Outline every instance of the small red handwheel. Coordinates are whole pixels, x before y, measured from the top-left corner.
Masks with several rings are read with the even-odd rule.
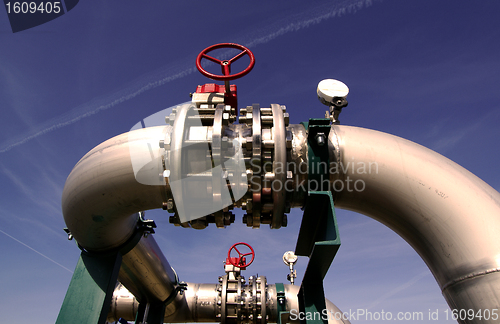
[[[227,81],[236,79],[241,77],[249,73],[253,68],[255,63],[255,59],[253,53],[249,49],[244,46],[238,44],[232,43],[220,43],[208,47],[203,50],[197,57],[196,62],[196,66],[199,71],[204,75],[209,78],[216,80],[223,81]],[[220,60],[206,54],[212,51],[220,48],[232,48],[241,50],[241,52],[232,58],[228,60]],[[244,70],[240,72],[235,74],[231,74],[231,64],[235,61],[244,56],[245,54],[249,56],[250,60],[250,64]],[[222,71],[222,75],[218,75],[207,72],[201,65],[201,60],[204,58],[221,65]]]
[[[236,267],[243,268],[244,268],[250,265],[253,261],[255,257],[255,253],[252,247],[248,244],[243,242],[240,242],[235,244],[229,249],[228,254],[228,259],[231,264]],[[245,253],[241,253],[237,248],[238,245],[242,245],[247,246],[250,250],[252,252]],[[233,249],[238,253],[238,258],[235,258],[236,262],[233,261],[233,258],[231,258],[231,253]],[[251,259],[248,263],[244,262],[243,258],[248,255],[252,255]]]

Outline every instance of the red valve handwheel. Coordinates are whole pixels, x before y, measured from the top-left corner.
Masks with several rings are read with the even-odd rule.
[[[252,247],[248,244],[243,242],[240,242],[235,244],[229,249],[228,254],[228,259],[231,264],[236,267],[243,268],[244,268],[250,265],[253,261],[255,257],[255,253]],[[237,248],[238,245],[244,245],[248,247],[248,248],[252,251],[248,253],[241,253]],[[234,263],[231,257],[231,252],[234,249],[238,254],[237,263]],[[246,263],[242,263],[242,258],[248,255],[252,255],[250,262]]]
[[[233,43],[220,43],[208,47],[203,50],[197,57],[196,62],[196,66],[199,71],[204,75],[209,78],[216,80],[223,81],[227,81],[236,79],[241,77],[249,73],[253,68],[255,63],[255,59],[253,53],[247,48],[241,45]],[[232,48],[241,50],[241,52],[232,58],[228,60],[220,60],[210,56],[206,54],[218,48]],[[245,55],[245,54],[249,56],[250,60],[250,64],[244,70],[240,72],[235,74],[231,74],[230,67],[232,63]],[[223,75],[218,75],[207,72],[201,65],[201,60],[204,58],[221,65]]]

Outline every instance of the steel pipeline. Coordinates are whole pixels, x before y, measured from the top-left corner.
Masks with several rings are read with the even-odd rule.
[[[500,230],[500,194],[486,183],[456,163],[433,151],[410,141],[378,131],[346,126],[332,126],[329,139],[331,161],[339,167],[340,173],[331,172],[330,181],[358,183],[358,190],[351,186],[351,190],[334,191],[335,207],[365,214],[386,225],[407,241],[424,260],[440,286],[445,298],[452,309],[494,310],[500,306],[500,241],[498,237]]]
[[[497,238],[500,228],[500,194],[480,179],[450,160],[424,147],[398,137],[375,131],[347,126],[332,126],[328,141],[331,163],[336,163],[339,172],[331,172],[330,179],[333,184],[359,183],[357,188],[333,190],[336,207],[355,211],[370,216],[391,228],[410,244],[424,260],[439,284],[450,307],[461,309],[496,309],[500,303],[500,242]],[[80,160],[69,176],[63,192],[63,212],[66,223],[72,234],[82,247],[93,252],[106,251],[121,246],[133,235],[138,219],[137,212],[162,207],[169,194],[164,185],[144,185],[137,182],[130,158],[130,146],[145,147],[153,139],[157,142],[171,130],[169,125],[138,130],[112,138],[93,149]],[[148,254],[132,250],[131,255],[143,255],[141,260],[155,276],[140,276],[133,284],[121,275],[129,290],[140,293],[148,298],[163,300],[175,289],[176,279],[164,257],[148,261]],[[157,152],[142,172],[162,177],[161,147],[149,147]],[[289,125],[294,135],[293,147],[306,147],[303,126]],[[138,244],[134,250],[156,245],[152,236],[147,244]],[[302,206],[303,196],[297,195],[292,207]],[[124,265],[133,267],[135,258],[124,257]],[[295,157],[292,148],[292,160],[304,160],[303,151]],[[156,282],[150,281],[152,277],[162,281],[160,291]]]

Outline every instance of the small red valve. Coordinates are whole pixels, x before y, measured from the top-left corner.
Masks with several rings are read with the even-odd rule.
[[[208,47],[201,51],[196,60],[196,66],[199,71],[204,75],[209,78],[216,80],[223,81],[227,81],[236,79],[241,77],[249,73],[253,68],[255,63],[255,59],[253,53],[247,48],[241,45],[233,43],[220,43]],[[220,60],[208,55],[207,53],[219,48],[232,48],[241,50],[241,52],[232,58],[228,60]],[[231,64],[235,61],[239,59],[245,55],[249,55],[250,60],[249,66],[239,73],[231,74]],[[222,75],[218,75],[207,72],[201,65],[201,61],[203,58],[207,59],[213,62],[221,65]]]
[[[255,253],[252,247],[248,244],[243,242],[240,242],[235,244],[229,249],[227,258],[226,260],[226,264],[230,264],[243,270],[252,263],[255,257]],[[244,253],[240,252],[240,250],[236,247],[238,246],[245,246],[249,248],[251,252]],[[231,253],[233,250],[237,252],[239,256],[235,257],[231,257]],[[246,260],[246,256],[248,256],[248,254],[252,256],[250,261],[247,264]]]

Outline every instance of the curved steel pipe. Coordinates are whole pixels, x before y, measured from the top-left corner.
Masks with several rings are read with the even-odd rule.
[[[90,151],[76,164],[66,181],[62,196],[62,210],[65,222],[74,237],[81,246],[93,252],[106,251],[120,246],[132,236],[138,219],[138,212],[150,209],[161,208],[166,196],[164,185],[145,185],[138,182],[134,174],[130,152],[132,146],[138,155],[145,154],[153,156],[151,162],[144,166],[138,173],[156,174],[159,178],[163,172],[159,143],[171,126],[161,126],[141,129],[122,134],[107,140]],[[156,146],[150,144],[156,142]]]
[[[331,166],[338,166],[339,173],[331,172],[330,180],[344,185],[343,190],[334,190],[335,206],[365,214],[388,226],[409,243],[424,260],[442,289],[443,295],[452,309],[496,309],[500,304],[500,194],[483,181],[457,164],[435,152],[405,139],[376,131],[348,126],[332,126],[329,138]],[[348,191],[346,184],[352,185]]]
[[[62,206],[65,222],[80,246],[89,251],[97,253],[119,248],[134,234],[139,217],[137,212],[149,209],[160,208],[165,200],[165,185],[144,185],[138,182],[134,173],[130,151],[131,146],[135,154],[151,156],[151,161],[140,170],[136,170],[140,177],[141,173],[161,179],[163,170],[159,145],[150,145],[163,139],[170,126],[163,126],[141,129],[120,135],[104,142],[93,149],[80,160],[69,175],[63,191]],[[123,256],[118,279],[140,300],[165,301],[175,290],[177,283],[175,274],[151,235],[146,237],[142,237],[135,247]],[[173,311],[169,309],[177,306],[173,303],[166,311]]]
[[[341,189],[337,186],[333,189],[336,207],[352,210],[370,216],[391,228],[408,242],[425,261],[439,284],[450,307],[466,309],[496,309],[500,303],[500,241],[497,236],[500,231],[500,194],[485,183],[455,163],[432,151],[409,141],[376,131],[346,126],[333,126],[329,137],[330,157],[339,172],[330,174],[334,185],[343,185]],[[161,184],[163,170],[161,148],[150,143],[158,143],[170,130],[169,125],[138,130],[117,136],[96,147],[81,159],[68,177],[63,193],[63,213],[68,228],[82,247],[93,252],[106,251],[120,246],[133,235],[138,220],[137,211],[161,207],[168,197],[166,186]],[[124,266],[133,267],[138,258],[154,276],[138,276],[135,288],[122,273],[120,277],[134,293],[161,300],[174,288],[176,280],[166,271],[167,275],[160,273],[170,267],[164,258],[150,258],[151,254],[132,250],[130,257],[124,256]],[[136,181],[130,155],[130,146],[145,150],[138,154],[151,154],[152,158],[139,172],[159,179],[157,185],[143,185]],[[304,136],[294,137],[293,147],[306,145]],[[151,249],[153,238],[148,243],[138,244],[135,249]],[[304,160],[301,153],[292,149],[292,160]],[[298,194],[295,206],[301,206],[303,196]],[[292,127],[293,134],[301,133],[301,126]],[[160,278],[162,289],[155,288],[158,280],[151,277]]]
[[[298,316],[292,316],[294,314],[294,310],[299,310],[298,292],[299,293],[300,286],[285,284],[285,294],[287,302],[287,308],[286,310],[290,312],[291,318],[289,323],[297,324],[301,323],[301,322]],[[343,313],[338,307],[325,297],[325,301],[327,313],[320,314],[328,320],[328,324],[350,324],[350,321],[348,319],[348,315]]]
[[[131,291],[140,300],[153,300],[166,301],[175,291],[175,286],[178,284],[176,275],[174,271],[171,267],[154,239],[153,235],[149,235],[140,239],[136,246],[122,257],[122,264],[118,275],[119,281]]]

